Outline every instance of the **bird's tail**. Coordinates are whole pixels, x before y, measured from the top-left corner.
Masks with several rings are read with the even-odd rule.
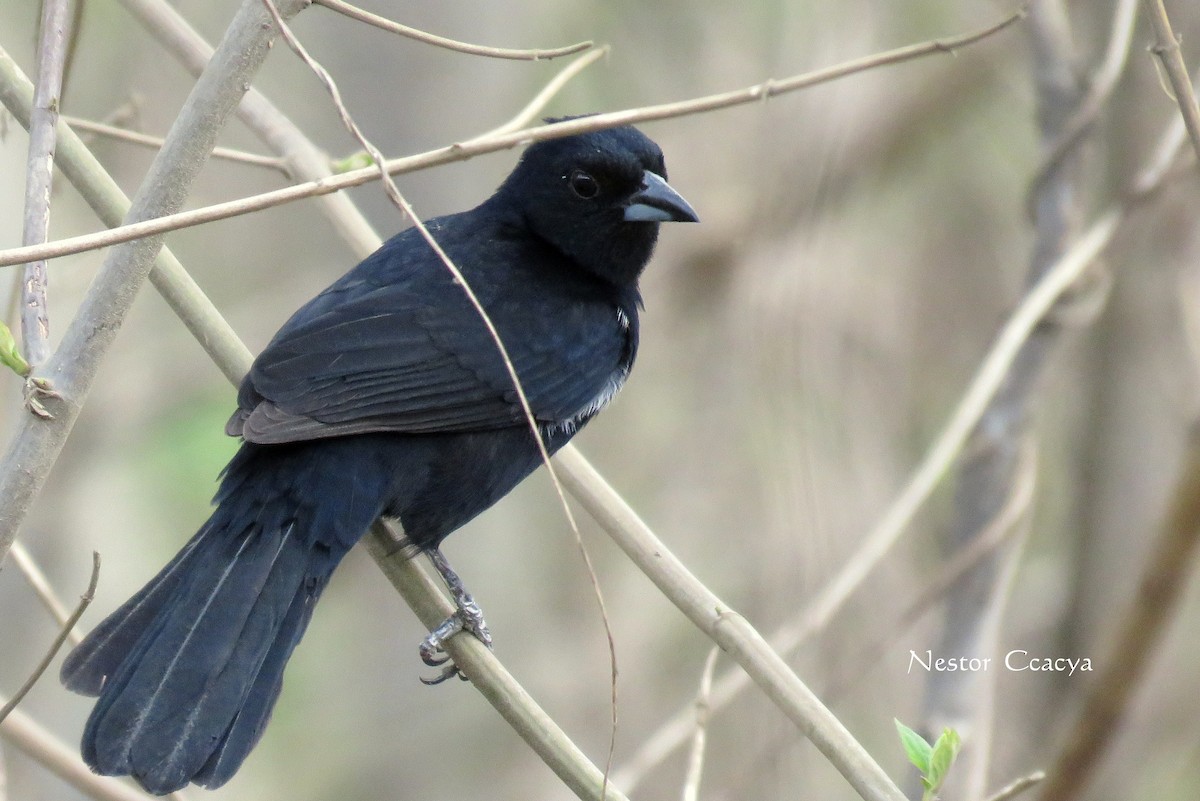
[[[85,761],[97,772],[108,775],[131,775],[152,793],[165,794],[192,782],[209,787],[220,786],[232,776],[260,737],[281,688],[285,665],[307,626],[315,604],[334,568],[379,512],[383,494],[378,487],[355,486],[354,470],[338,472],[342,458],[326,459],[320,445],[272,446],[270,458],[261,458],[264,447],[245,445],[228,468],[213,516],[153,580],[102,623],[66,658],[61,680],[71,690],[99,697],[84,732],[82,750]]]

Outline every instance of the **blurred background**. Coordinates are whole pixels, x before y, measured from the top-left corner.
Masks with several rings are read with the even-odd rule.
[[[767,635],[791,621],[853,553],[920,461],[1024,288],[1034,241],[1026,196],[1041,161],[1029,26],[1021,24],[978,45],[737,108],[642,126],[665,150],[672,183],[697,208],[703,224],[666,228],[642,286],[646,304],[638,367],[620,398],[575,442],[702,581]],[[1005,672],[1005,652],[1102,660],[1160,525],[1196,406],[1197,353],[1187,334],[1200,290],[1194,171],[1137,213],[1104,259],[1112,287],[1100,312],[1065,330],[1034,393],[1032,418],[1039,454],[1030,524],[994,652],[940,655],[991,657],[996,697],[989,788],[1052,762],[1093,673]],[[293,662],[270,729],[240,773],[214,799],[559,798],[572,797],[467,683],[424,688],[415,648],[424,632],[364,552],[353,552],[336,575]],[[154,291],[146,287],[105,363],[66,448],[21,535],[64,599],[85,588],[93,549],[104,557],[99,591],[81,626],[90,628],[158,570],[207,516],[216,476],[237,445],[221,432],[235,393]],[[548,116],[634,107],[745,87],[885,49],[984,27],[1015,8],[1000,2],[628,2],[413,3],[363,0],[360,5],[409,25],[461,40],[511,47],[558,46],[590,38],[613,49],[552,101]],[[451,539],[444,550],[486,611],[503,662],[598,764],[609,739],[609,660],[602,621],[571,533],[543,470]],[[955,486],[945,481],[891,554],[822,633],[788,659],[890,773],[912,784],[891,720],[919,721],[929,675],[910,662],[939,643],[942,614],[935,604],[909,628],[897,616],[938,574]],[[466,139],[507,120],[566,63],[497,61],[434,49],[311,7],[293,29],[334,76],[354,117],[384,153],[395,157]],[[167,243],[255,352],[298,306],[354,264],[353,257],[311,200],[168,235]],[[615,633],[620,672],[617,769],[629,763],[664,720],[693,702],[710,643],[581,515]],[[1086,799],[1195,799],[1200,792],[1199,596],[1191,587]],[[194,80],[118,2],[87,2],[62,104],[63,113],[164,135]],[[752,690],[712,717],[701,799],[851,798],[853,792],[773,706]],[[1178,111],[1147,51],[1153,32],[1139,19],[1126,71],[1088,141],[1076,209],[1085,222],[1116,199]],[[255,84],[335,159],[356,151],[319,82],[278,43]],[[0,693],[14,692],[57,630],[10,561],[0,576]],[[399,178],[399,185],[424,218],[468,208],[485,198],[511,168],[517,153],[503,152]],[[0,137],[0,248],[20,245],[27,136],[6,116]],[[190,196],[195,207],[284,186],[276,171],[212,160]],[[46,676],[21,707],[73,745],[91,706]],[[1113,3],[1068,3],[1075,73],[1083,80],[1105,50]],[[51,322],[57,337],[104,258],[99,251],[51,263]],[[10,799],[76,798],[62,782],[0,740]],[[33,75],[38,3],[0,2],[0,44]],[[124,142],[92,138],[95,152],[129,195],[135,191],[153,152]],[[55,187],[52,237],[96,231],[100,225],[65,179]],[[235,0],[182,0],[171,3],[214,43],[237,8]],[[682,749],[643,778],[634,798],[676,798],[685,771]],[[406,226],[375,183],[349,193],[382,236]],[[1200,8],[1175,2],[1174,20],[1192,66],[1200,62]],[[18,380],[7,379],[0,412],[5,438],[20,410]],[[258,153],[266,150],[234,119],[221,144]]]

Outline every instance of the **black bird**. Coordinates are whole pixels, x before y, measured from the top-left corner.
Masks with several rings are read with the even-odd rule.
[[[212,516],[159,575],[97,627],[66,659],[61,678],[70,690],[99,697],[83,734],[82,753],[90,768],[105,775],[131,775],[151,793],[165,794],[192,782],[212,788],[229,781],[262,734],[281,688],[285,667],[334,568],[378,516],[397,519],[414,549],[430,552],[461,610],[421,645],[429,664],[441,664],[440,641],[464,626],[490,642],[480,613],[438,550],[442,539],[500,499],[540,464],[539,451],[495,342],[463,291],[418,232],[411,228],[396,236],[302,308],[281,328],[244,378],[227,432],[245,441],[224,471]],[[430,220],[428,228],[473,288],[505,343],[548,451],[558,450],[617,393],[628,376],[638,347],[639,276],[653,252],[660,222],[697,220],[691,206],[668,185],[660,147],[634,128],[624,127],[533,144],[492,197],[471,211]]]

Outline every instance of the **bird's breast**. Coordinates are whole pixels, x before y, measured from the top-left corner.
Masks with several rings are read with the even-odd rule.
[[[630,324],[629,316],[619,306],[614,314],[623,338],[623,346],[619,362],[609,374],[595,395],[579,409],[565,419],[547,426],[548,433],[572,435],[590,419],[607,406],[623,387],[631,370],[636,352],[636,339]]]
[[[583,407],[563,421],[547,426],[549,432],[557,434],[564,433],[571,436],[590,419],[601,411],[617,394],[624,385],[628,377],[629,367],[624,365],[612,373],[600,391]]]

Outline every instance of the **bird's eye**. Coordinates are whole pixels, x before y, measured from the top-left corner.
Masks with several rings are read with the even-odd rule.
[[[569,185],[573,192],[579,197],[585,199],[591,199],[595,197],[599,194],[600,188],[599,184],[593,176],[582,170],[576,169],[571,174],[569,178]]]

